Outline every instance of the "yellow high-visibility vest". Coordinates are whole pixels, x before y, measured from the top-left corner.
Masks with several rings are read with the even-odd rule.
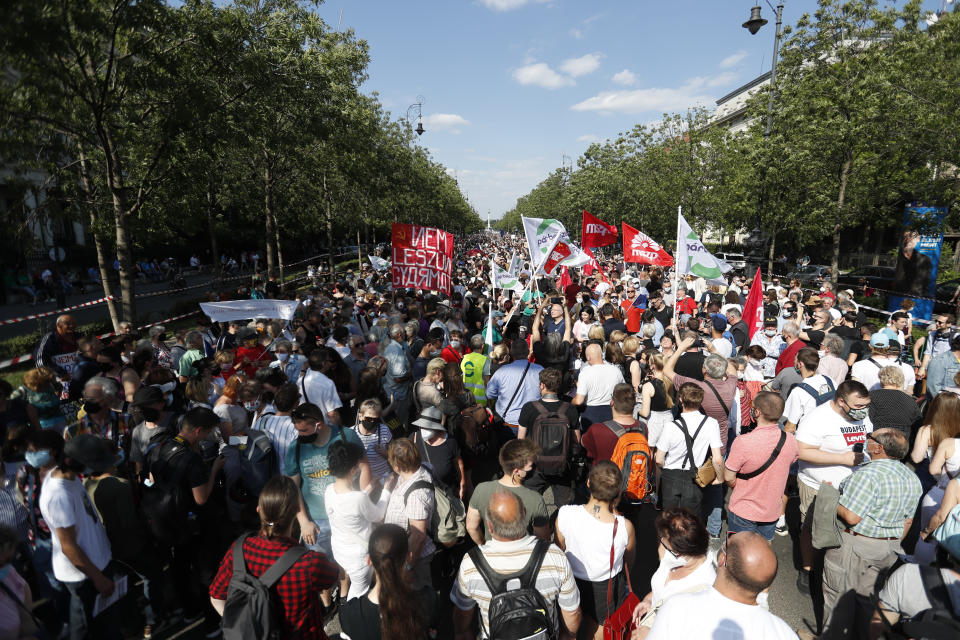
[[[483,378],[483,371],[488,357],[478,353],[471,353],[464,356],[460,364],[463,375],[464,384],[466,389],[474,394],[477,403],[482,406],[486,406],[486,397],[485,384]]]

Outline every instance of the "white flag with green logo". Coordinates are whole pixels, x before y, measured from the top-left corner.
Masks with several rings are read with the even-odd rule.
[[[492,266],[494,275],[493,279],[494,285],[497,289],[501,289],[507,291],[515,291],[522,292],[525,288],[523,284],[518,280],[518,277],[503,269],[494,263]]]
[[[375,270],[380,271],[386,270],[390,268],[390,262],[383,258],[371,254],[368,257],[371,263]]]
[[[546,260],[547,253],[556,245],[556,241],[562,242],[569,246],[572,254],[560,262],[560,266],[575,267],[582,266],[590,262],[590,256],[573,243],[563,224],[555,219],[547,219],[522,217],[522,222],[531,257],[531,267],[542,266]]]
[[[723,273],[730,270],[730,266],[714,257],[705,247],[698,236],[679,212],[676,260],[676,267],[679,275],[692,274],[708,280],[721,280]]]

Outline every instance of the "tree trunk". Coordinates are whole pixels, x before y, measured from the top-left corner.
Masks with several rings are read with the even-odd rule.
[[[356,232],[357,241],[358,263],[358,269],[362,269],[363,266],[361,243],[360,229],[358,225]]]
[[[848,154],[843,164],[841,169],[839,190],[837,202],[837,218],[834,226],[832,239],[833,247],[831,262],[831,280],[836,286],[839,269],[840,243],[841,218],[845,201],[845,196],[852,160]]]
[[[767,269],[768,277],[772,278],[773,274],[773,267],[775,259],[776,235],[776,231],[771,229],[769,244]]]
[[[212,255],[212,274],[216,282],[219,286],[222,276],[222,266],[219,257],[219,252],[217,238],[216,236],[213,197],[212,187],[208,180],[208,185],[206,193],[206,210],[208,227],[208,231]],[[217,289],[221,288],[217,285]]]
[[[327,181],[326,174],[323,175],[323,187],[325,202],[325,206],[328,252],[331,280],[334,279],[335,268],[334,245],[333,240],[332,219],[331,200],[329,191],[327,188]]]
[[[134,260],[127,221],[127,209],[125,199],[121,189],[114,189],[113,194],[113,201],[115,217],[116,248],[120,270],[120,284],[122,299],[122,314],[125,321],[132,323],[136,323],[135,276]]]
[[[272,202],[272,180],[270,170],[268,153],[264,152],[264,169],[263,174],[264,186],[265,226],[265,238],[266,254],[267,276],[276,275],[276,261],[273,243],[276,235]]]
[[[119,317],[110,278],[109,267],[101,234],[96,231],[97,216],[93,196],[90,175],[90,170],[83,147],[78,144],[78,153],[80,164],[80,184],[86,199],[86,206],[89,212],[91,234],[93,235],[101,281],[104,295],[107,299],[108,310],[114,332],[119,331]]]
[[[279,281],[282,288],[284,279],[284,273],[282,252],[279,231],[279,226],[274,215],[273,219],[274,237],[276,245],[277,259],[277,266],[279,274]]]

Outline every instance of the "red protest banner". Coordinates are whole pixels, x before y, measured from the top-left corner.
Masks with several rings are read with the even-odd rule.
[[[758,267],[748,295],[743,308],[742,319],[747,323],[749,335],[751,339],[757,331],[762,330],[764,318],[763,291],[763,286],[759,267]]]
[[[629,262],[662,266],[671,266],[674,262],[673,258],[657,243],[645,234],[623,222],[623,239],[624,261]]]
[[[612,244],[616,241],[618,233],[616,226],[606,223],[584,210],[581,230],[582,240],[581,244],[584,249],[605,246]]]
[[[416,288],[441,291],[450,295],[454,236],[443,230],[411,224],[392,223],[392,282],[394,288]]]

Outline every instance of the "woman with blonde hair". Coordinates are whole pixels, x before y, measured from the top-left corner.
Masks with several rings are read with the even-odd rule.
[[[321,553],[309,551],[292,538],[302,494],[295,482],[289,477],[278,475],[268,481],[261,492],[258,504],[260,527],[257,534],[243,534],[225,554],[209,590],[212,607],[222,616],[226,607],[234,567],[241,563],[249,574],[268,582],[279,606],[276,611],[282,615],[283,638],[323,638],[323,611],[318,593],[332,587],[337,580],[339,572],[338,567]],[[288,567],[285,572],[269,570],[276,564],[278,568]]]
[[[663,371],[666,359],[661,353],[650,353],[647,358],[647,367],[648,375],[639,390],[641,401],[638,417],[647,420],[648,442],[651,448],[655,447],[657,440],[665,425],[673,421],[672,407],[673,403],[669,390],[672,386],[670,381],[664,376]]]
[[[66,419],[60,408],[60,401],[58,389],[55,385],[55,373],[50,369],[43,366],[29,370],[24,374],[22,386],[13,392],[11,399],[21,399],[35,409],[41,427],[45,429],[54,429],[62,433],[66,425]]]
[[[925,419],[925,423],[917,432],[913,448],[910,455],[912,461],[917,467],[921,481],[925,483],[924,489],[929,489],[931,485],[936,483],[936,479],[931,475],[927,475],[933,471],[927,471],[937,449],[943,441],[960,436],[960,397],[955,394],[941,392],[930,403]]]
[[[627,367],[627,375],[624,376],[625,380],[629,380],[637,395],[637,402],[641,400],[640,389],[643,379],[643,373],[641,364],[637,354],[640,350],[641,344],[640,338],[636,336],[629,336],[623,340],[622,351]]]
[[[920,521],[921,529],[927,529],[931,521],[943,502],[946,488],[951,480],[960,477],[960,398],[951,392],[942,392],[932,401],[928,415],[928,425],[924,425],[918,432],[914,449],[910,456],[915,459],[922,438],[929,443],[926,449],[929,473],[936,482],[922,498],[920,508]],[[936,541],[920,539],[917,543],[912,561],[920,564],[929,564],[935,559],[936,549]]]

